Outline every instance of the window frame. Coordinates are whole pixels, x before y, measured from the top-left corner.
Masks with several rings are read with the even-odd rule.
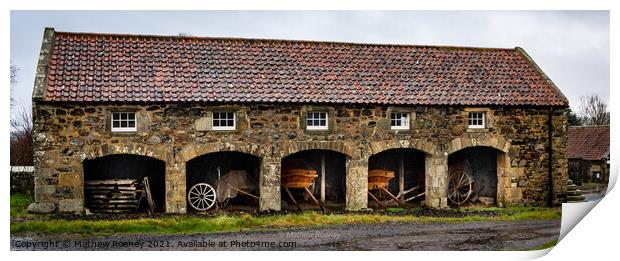
[[[237,119],[236,118],[236,113],[232,111],[213,111],[211,114],[211,122],[212,130],[217,131],[232,131],[236,130],[237,125],[236,124]],[[231,126],[215,126],[215,124],[214,124],[216,120],[220,122],[220,123],[223,121],[227,122],[231,120],[227,117],[232,114],[232,121],[233,125]],[[227,119],[223,119],[218,116],[218,119],[214,119],[216,114],[221,115],[221,114],[225,114]]]
[[[397,112],[391,112],[390,115],[390,129],[393,130],[409,130],[410,128],[411,114],[408,112],[401,112],[395,111]],[[392,121],[397,121],[401,122],[401,125],[392,125]],[[397,118],[391,117],[394,115],[399,115],[402,117]],[[403,116],[407,116],[405,117],[403,119]]]
[[[324,131],[329,130],[329,115],[328,111],[307,111],[306,114],[305,123],[307,131],[308,130],[316,131],[316,130],[320,131]],[[310,120],[310,115],[314,115],[313,116],[311,121],[318,120],[320,125],[320,121],[325,121],[325,125],[323,126],[319,125],[317,126],[308,124]],[[317,118],[313,118],[315,113],[324,114],[326,118],[322,119],[321,117]]]
[[[113,111],[110,115],[110,131],[113,132],[136,132],[137,130],[137,113],[132,111]],[[129,116],[129,115],[133,115],[133,127],[129,127],[129,123],[131,120]],[[120,127],[121,126],[123,121],[127,121],[127,127]],[[126,119],[122,119],[122,114],[126,114],[127,118]],[[114,125],[115,122],[119,122],[119,127],[116,127]],[[115,115],[119,115],[117,119],[115,121]]]
[[[485,129],[486,127],[486,113],[482,111],[469,111],[468,114],[467,122],[469,130],[470,129]],[[473,114],[477,114],[481,115],[481,119],[481,125],[477,124],[471,124]],[[476,118],[476,119],[473,120],[480,120]]]

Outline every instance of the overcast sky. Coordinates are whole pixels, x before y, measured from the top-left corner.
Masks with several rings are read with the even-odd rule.
[[[240,37],[357,42],[494,47],[522,47],[558,86],[569,99],[572,107],[576,110],[578,98],[582,95],[596,93],[609,102],[610,76],[610,58],[609,13],[605,11],[465,11],[357,12],[300,11],[296,12],[254,11],[233,12],[215,11],[188,12],[182,11],[151,12],[119,11],[11,11],[11,61],[19,68],[17,82],[10,95],[19,102],[29,105],[44,26],[50,26],[59,31],[121,33],[174,35],[185,33],[197,36]]]

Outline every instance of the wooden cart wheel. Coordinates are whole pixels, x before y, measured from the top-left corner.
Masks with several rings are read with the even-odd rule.
[[[448,193],[448,197],[451,202],[457,205],[460,205],[464,203],[468,200],[472,193],[472,181],[471,177],[461,170],[458,170],[451,173],[449,177]]]
[[[198,183],[191,187],[188,193],[188,201],[194,210],[203,211],[210,209],[215,204],[216,200],[216,193],[212,186],[206,183]]]

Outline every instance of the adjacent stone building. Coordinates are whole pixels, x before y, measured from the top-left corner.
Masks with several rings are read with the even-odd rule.
[[[568,128],[568,144],[569,174],[570,178],[575,184],[580,185],[590,182],[597,183],[609,183],[609,177],[610,143],[610,126],[572,126]]]
[[[35,204],[55,204],[60,212],[83,212],[85,207],[84,180],[149,176],[159,210],[171,213],[188,213],[187,191],[195,182],[216,180],[218,175],[234,169],[244,169],[255,184],[258,210],[280,210],[288,205],[281,189],[281,171],[283,159],[301,159],[321,174],[313,190],[321,201],[353,211],[369,207],[367,180],[369,169],[393,170],[397,177],[390,182],[390,190],[397,194],[410,188],[421,187],[423,204],[435,208],[451,207],[448,192],[450,174],[459,171],[471,172],[474,193],[470,200],[505,206],[514,204],[541,205],[558,204],[568,179],[567,144],[567,99],[521,48],[512,49],[340,43],[329,42],[55,32],[53,28],[47,28],[44,34],[33,94],[35,145]]]

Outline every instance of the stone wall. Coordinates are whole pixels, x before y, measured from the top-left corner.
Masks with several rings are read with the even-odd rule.
[[[367,207],[367,180],[368,158],[376,153],[395,148],[413,148],[425,153],[426,171],[426,205],[433,207],[447,207],[448,155],[463,148],[481,146],[494,148],[500,153],[504,168],[498,171],[498,201],[501,205],[518,203],[539,205],[545,204],[547,196],[549,147],[548,128],[549,110],[532,108],[475,108],[486,112],[488,128],[477,130],[467,128],[467,112],[473,108],[457,107],[403,107],[343,105],[238,104],[220,105],[166,104],[142,105],[120,105],[46,104],[34,103],[35,157],[35,201],[57,203],[60,211],[79,212],[83,211],[83,160],[114,154],[134,154],[152,157],[166,162],[166,212],[186,213],[185,182],[186,162],[198,156],[217,151],[237,151],[257,156],[261,159],[259,189],[261,210],[280,210],[280,166],[282,158],[297,152],[312,149],[332,150],[346,155],[347,161],[346,210],[358,210]],[[566,113],[564,109],[554,111],[552,140],[553,152],[553,196],[563,192],[568,175],[566,155]],[[138,119],[138,131],[133,133],[110,133],[110,111],[136,111]],[[237,131],[210,131],[210,113],[214,110],[232,110],[236,112]],[[329,111],[331,128],[326,131],[309,131],[304,128],[303,116],[308,110],[320,109]],[[411,130],[394,131],[389,129],[389,111],[411,111]]]
[[[18,194],[33,195],[34,191],[34,180],[33,171],[15,171],[11,170],[10,173],[10,194]]]
[[[574,159],[570,159],[571,165],[569,165],[569,172],[574,174],[570,177],[575,184],[580,185],[583,183],[595,182],[606,183],[609,181],[609,165],[607,164],[607,160],[594,160]],[[600,172],[602,176],[602,180],[596,180],[593,175],[594,171]]]

